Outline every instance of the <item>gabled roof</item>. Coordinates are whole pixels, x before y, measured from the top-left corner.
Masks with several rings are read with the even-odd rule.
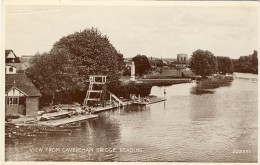
[[[28,77],[23,73],[19,74],[7,74],[5,80],[5,92],[9,91],[11,87],[12,88],[15,85],[15,87],[16,87],[25,93],[29,96],[38,96],[38,97],[42,96],[38,89],[37,89]],[[14,83],[15,81],[15,84]]]
[[[11,90],[16,89],[17,90],[26,96],[30,96],[29,95],[22,91],[20,90],[22,89],[20,89],[15,86],[11,87],[8,91],[7,89],[6,94],[10,92]]]
[[[10,53],[11,51],[15,56],[16,58],[16,56],[13,50],[12,49],[8,49],[6,50],[5,51],[5,59]]]

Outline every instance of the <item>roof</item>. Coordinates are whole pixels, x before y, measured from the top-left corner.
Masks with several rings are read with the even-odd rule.
[[[22,55],[20,59],[21,62],[29,62],[33,57],[34,59],[34,56],[28,55]]]
[[[28,77],[23,73],[19,74],[8,74],[6,75],[5,84],[5,92],[6,92],[11,88],[14,86],[14,82],[15,82],[15,86],[19,89],[24,92],[29,96],[38,96],[38,97],[42,96],[38,89],[37,89]]]
[[[15,54],[12,49],[8,49],[6,50],[5,51],[5,57],[7,57],[8,56],[10,52],[13,52],[14,55],[17,56]]]

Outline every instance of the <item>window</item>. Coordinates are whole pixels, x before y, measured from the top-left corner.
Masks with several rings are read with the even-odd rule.
[[[9,70],[9,72],[13,72],[13,67],[10,67]]]
[[[7,101],[7,105],[11,105],[18,104],[18,97],[8,97],[6,101]]]
[[[12,104],[12,98],[7,98],[7,104],[10,105]]]
[[[13,104],[18,104],[18,98],[13,98]]]

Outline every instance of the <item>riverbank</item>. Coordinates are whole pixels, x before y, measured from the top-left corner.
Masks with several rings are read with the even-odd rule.
[[[213,76],[206,79],[201,79],[203,80],[197,81],[199,82],[199,86],[202,88],[207,89],[212,89],[217,88],[223,86],[229,86],[231,82],[232,82],[234,78],[232,76],[218,75],[217,76]]]
[[[192,88],[192,94],[200,94],[198,95],[205,94],[212,94],[214,93],[213,89],[214,89],[225,86],[230,86],[234,78],[232,76],[218,75],[217,76],[213,76],[206,79],[202,79],[198,81],[197,82],[196,86]]]

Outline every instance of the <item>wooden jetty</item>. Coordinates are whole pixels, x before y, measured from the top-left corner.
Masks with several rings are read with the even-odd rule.
[[[51,118],[56,117],[65,116],[70,114],[70,112],[69,111],[61,110],[61,111],[50,113],[43,114],[41,117]]]
[[[76,116],[73,116],[69,118],[65,118],[57,120],[40,121],[39,120],[39,124],[49,126],[58,126],[62,125],[76,122],[80,122],[84,121],[88,119],[96,118],[99,116],[97,115],[80,115]]]
[[[108,105],[105,107],[95,107],[94,109],[94,113],[96,113],[109,110],[116,108],[117,107],[110,106],[112,105]]]

